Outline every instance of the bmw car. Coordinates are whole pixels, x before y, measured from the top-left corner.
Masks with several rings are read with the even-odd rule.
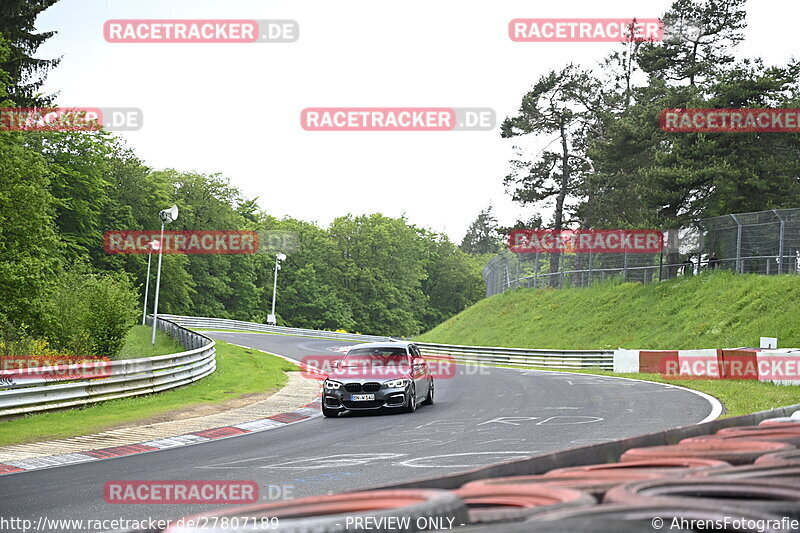
[[[434,397],[434,379],[427,363],[422,357],[417,346],[409,342],[383,342],[362,344],[352,347],[341,361],[336,362],[323,383],[322,413],[327,417],[335,417],[346,411],[386,411],[393,410],[405,412],[414,412],[418,405],[432,404]]]

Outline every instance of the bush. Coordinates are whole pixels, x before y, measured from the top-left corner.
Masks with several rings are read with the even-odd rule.
[[[79,268],[65,273],[59,278],[56,287],[50,296],[46,316],[47,327],[46,336],[53,347],[70,354],[115,357],[121,349],[127,332],[134,324],[138,314],[137,293],[129,277],[123,273],[93,274]]]

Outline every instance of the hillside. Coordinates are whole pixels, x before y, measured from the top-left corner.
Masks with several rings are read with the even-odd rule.
[[[800,347],[800,321],[796,312],[800,309],[800,276],[777,276],[737,275],[723,271],[647,285],[636,283],[605,283],[586,288],[563,289],[519,289],[484,299],[421,336],[419,340],[442,343],[495,346],[576,349],[632,348],[649,349],[679,349],[758,346],[760,336],[778,337],[779,347]]]

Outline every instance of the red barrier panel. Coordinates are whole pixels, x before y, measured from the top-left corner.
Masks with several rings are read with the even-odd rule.
[[[664,373],[666,369],[672,366],[678,367],[678,351],[639,351],[639,372],[646,373]]]

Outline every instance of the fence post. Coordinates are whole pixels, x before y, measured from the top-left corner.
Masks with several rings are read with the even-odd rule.
[[[782,274],[782,264],[784,252],[785,232],[785,221],[780,215],[777,210],[773,209],[773,213],[780,219],[779,248],[778,257],[778,267],[777,271],[778,275]]]
[[[623,282],[627,282],[628,264],[628,256],[627,251],[626,249],[623,253]]]
[[[730,215],[737,224],[737,238],[736,261],[736,273],[742,273],[741,243],[742,239],[742,225],[739,221],[735,214]]]
[[[592,282],[593,259],[593,254],[591,250],[588,253],[588,281],[587,286],[591,286]]]

